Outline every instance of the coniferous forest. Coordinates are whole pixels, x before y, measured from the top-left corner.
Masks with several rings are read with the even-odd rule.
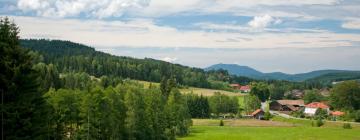
[[[152,86],[145,89],[144,86],[132,81],[123,79],[124,77],[135,78],[140,72],[144,72],[144,80],[160,81],[160,76],[155,76],[147,72],[135,59],[123,58],[120,65],[115,57],[93,51],[85,47],[79,47],[77,51],[60,48],[64,44],[71,47],[67,42],[60,42],[57,47],[52,47],[54,53],[44,56],[37,54],[43,51],[49,51],[45,47],[37,52],[22,48],[20,43],[18,27],[7,18],[2,18],[0,25],[0,70],[0,89],[2,96],[1,110],[2,114],[2,139],[82,139],[152,139],[156,140],[165,139],[173,139],[177,136],[183,136],[189,133],[191,122],[186,100],[176,88],[176,84],[173,75],[170,71],[168,76],[162,78],[162,87]],[[74,56],[78,53],[87,54],[93,57],[81,56]],[[21,43],[31,46],[32,41],[25,41]],[[120,68],[125,65],[130,67],[126,69]],[[144,66],[152,69],[151,64],[143,64],[151,66]],[[67,54],[59,57],[58,53]],[[44,43],[53,43],[45,40]],[[153,65],[162,65],[159,62]],[[136,73],[139,69],[144,70]]]

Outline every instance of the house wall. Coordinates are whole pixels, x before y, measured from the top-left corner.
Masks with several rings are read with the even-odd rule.
[[[306,107],[304,113],[311,116],[314,115],[315,115],[315,114],[317,110],[317,108],[310,108]]]

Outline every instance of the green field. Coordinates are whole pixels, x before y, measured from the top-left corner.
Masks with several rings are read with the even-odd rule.
[[[180,140],[360,140],[360,130],[359,125],[353,125],[354,129],[343,129],[341,123],[338,125],[329,124],[322,127],[312,127],[306,123],[302,122],[296,122],[270,121],[261,121],[249,119],[247,120],[225,120],[225,126],[216,126],[219,124],[219,120],[208,120],[194,119],[194,125],[191,129],[191,135],[181,138],[177,138]]]
[[[192,133],[188,136],[183,138],[179,138],[179,140],[360,140],[360,129],[352,129],[348,130],[341,128],[326,128],[304,127],[236,127],[226,126],[222,127],[218,126],[195,126],[191,128]]]

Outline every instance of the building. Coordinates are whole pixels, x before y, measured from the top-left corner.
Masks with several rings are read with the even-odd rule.
[[[284,96],[296,99],[302,99],[303,98],[305,94],[304,91],[296,89],[289,91],[284,94]]]
[[[274,101],[269,104],[270,106],[270,110],[279,111],[283,112],[284,113],[289,114],[293,111],[296,111],[304,107],[304,100],[277,100],[275,101]]]
[[[231,87],[234,89],[239,90],[241,86],[240,84],[230,84],[230,88]]]
[[[241,92],[243,92],[247,93],[251,91],[251,87],[248,85],[244,85],[246,86],[241,86],[240,89]]]
[[[313,102],[311,103],[306,105],[305,108],[304,114],[305,113],[307,115],[312,116],[316,114],[316,112],[319,108],[322,109],[326,110],[329,114],[330,110],[330,107],[327,105],[323,103],[319,102]]]
[[[339,117],[345,115],[345,113],[340,111],[334,111],[330,113],[332,116]]]
[[[264,118],[264,116],[265,112],[261,109],[258,109],[252,113],[251,114],[252,117],[256,119],[259,119],[260,120]]]

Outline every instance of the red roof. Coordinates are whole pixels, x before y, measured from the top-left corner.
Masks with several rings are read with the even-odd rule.
[[[251,89],[249,85],[245,85],[247,86],[242,86],[241,85],[240,90],[250,90]]]
[[[306,105],[306,107],[311,108],[316,108],[327,109],[330,107],[325,104],[320,102],[313,102],[311,103]]]
[[[257,114],[262,111],[261,109],[257,109],[257,110],[250,114],[253,116]]]
[[[345,114],[344,112],[339,111],[335,111],[330,113],[334,116],[341,116]]]

